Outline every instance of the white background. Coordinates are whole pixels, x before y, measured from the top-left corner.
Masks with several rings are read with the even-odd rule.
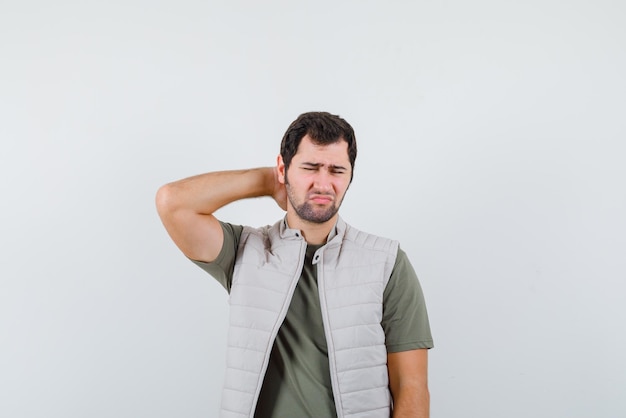
[[[359,148],[354,181],[342,209],[342,216],[355,227],[400,240],[418,272],[427,300],[436,347],[429,353],[433,417],[576,417],[613,418],[626,416],[626,297],[626,5],[621,1],[318,1],[309,3],[284,1],[20,1],[0,0],[0,416],[9,418],[216,417],[223,371],[228,296],[212,278],[186,260],[165,234],[154,209],[154,194],[161,184],[205,171],[273,165],[287,124],[305,110],[326,110],[344,116],[356,130]],[[270,199],[233,204],[218,213],[222,220],[255,225],[271,224],[283,214]]]

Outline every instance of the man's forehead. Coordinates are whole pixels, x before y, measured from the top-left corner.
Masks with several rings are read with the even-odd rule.
[[[344,160],[349,162],[348,147],[348,143],[342,138],[335,142],[328,144],[321,144],[311,140],[309,136],[305,135],[299,145],[296,154],[293,156],[303,157],[307,159],[318,157],[316,158],[326,159],[331,158],[334,160]]]

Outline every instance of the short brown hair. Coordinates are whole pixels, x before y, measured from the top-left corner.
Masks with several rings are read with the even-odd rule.
[[[284,135],[281,144],[280,152],[286,169],[288,168],[294,155],[295,155],[303,137],[308,134],[313,142],[320,145],[326,145],[335,143],[342,140],[346,141],[348,145],[348,154],[352,170],[351,175],[351,180],[354,172],[354,167],[357,154],[357,148],[355,136],[353,129],[350,124],[340,117],[326,112],[308,112],[302,114],[294,121],[290,125]]]

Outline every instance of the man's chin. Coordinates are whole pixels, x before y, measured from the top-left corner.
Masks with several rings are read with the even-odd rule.
[[[304,208],[300,207],[296,212],[299,218],[307,222],[315,224],[322,224],[327,222],[331,220],[336,214],[337,210],[333,208],[332,210],[327,209],[319,211],[309,207],[308,208]]]

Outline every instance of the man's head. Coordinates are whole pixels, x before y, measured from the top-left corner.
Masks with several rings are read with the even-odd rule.
[[[332,221],[335,217],[353,177],[353,169],[356,156],[356,144],[353,130],[345,120],[325,112],[311,112],[302,115],[290,125],[282,141],[278,164],[279,181],[285,184],[288,197],[288,214],[308,223],[320,224]]]
[[[333,115],[327,112],[310,112],[302,114],[294,121],[290,125],[284,135],[281,143],[280,154],[287,170],[291,164],[291,161],[296,153],[301,142],[306,134],[315,145],[328,145],[341,141],[345,141],[348,146],[348,155],[351,167],[351,181],[353,176],[355,162],[357,154],[357,146],[354,132],[349,123],[337,115]]]

